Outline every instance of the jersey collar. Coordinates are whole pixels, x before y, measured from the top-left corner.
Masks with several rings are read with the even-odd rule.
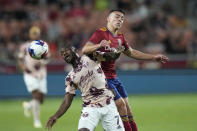
[[[106,26],[107,31],[114,37],[117,37],[119,35],[117,34],[112,33]]]

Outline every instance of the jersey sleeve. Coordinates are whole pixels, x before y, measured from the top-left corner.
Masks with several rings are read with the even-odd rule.
[[[88,40],[91,42],[95,44],[99,44],[100,43],[102,39],[102,35],[101,31],[97,30],[92,34],[92,35],[90,39]]]
[[[128,50],[129,48],[128,42],[127,41],[123,35],[123,45],[125,48],[125,50]]]
[[[65,80],[66,90],[65,88],[66,93],[75,94],[76,94],[76,91],[77,89],[74,83],[73,82],[73,81],[70,75],[68,75]]]

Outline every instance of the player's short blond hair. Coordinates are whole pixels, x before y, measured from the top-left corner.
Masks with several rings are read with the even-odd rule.
[[[29,34],[35,34],[33,33],[40,34],[41,33],[40,28],[36,26],[32,26],[29,31]]]

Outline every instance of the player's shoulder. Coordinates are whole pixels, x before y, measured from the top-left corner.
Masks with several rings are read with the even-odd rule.
[[[107,30],[107,28],[106,27],[102,27],[98,29],[99,31],[106,32]]]
[[[85,65],[85,67],[90,65],[86,63],[91,63],[91,60],[89,56],[85,55],[84,55],[80,57],[82,58],[81,59],[82,65]]]
[[[106,27],[102,27],[95,30],[97,31],[94,32],[100,33],[107,32],[107,28]]]
[[[82,57],[83,59],[82,58],[83,64],[83,68],[91,68],[99,64],[99,62],[97,61],[92,59],[91,57],[94,57],[92,56],[83,55]]]
[[[82,55],[81,58],[82,61],[86,61],[90,59],[87,55]]]
[[[72,81],[75,74],[73,71],[73,68],[68,74],[65,79],[66,81],[71,82]]]
[[[68,76],[73,76],[75,73],[73,67],[68,73],[67,77]]]

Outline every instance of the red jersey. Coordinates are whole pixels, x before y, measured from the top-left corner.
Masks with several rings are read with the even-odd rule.
[[[124,46],[124,47],[126,51],[129,47],[126,40],[125,39],[123,34],[122,33],[118,33],[115,37],[106,27],[102,27],[104,28],[101,28],[95,31],[89,40],[91,43],[95,44],[99,44],[102,40],[106,40],[109,41],[110,45],[108,48],[104,47],[100,48],[99,51],[105,52],[109,52],[113,51],[113,49],[118,47],[119,46]],[[113,61],[107,61],[101,62],[101,66],[103,71],[104,71],[106,78],[110,79],[113,78],[117,77],[117,75],[115,69],[115,60],[111,60]]]

